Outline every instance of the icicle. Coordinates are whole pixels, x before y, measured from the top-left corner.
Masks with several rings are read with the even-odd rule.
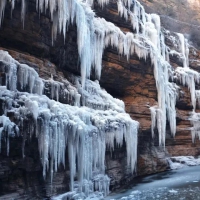
[[[198,136],[200,140],[200,115],[199,113],[195,113],[194,110],[191,114],[191,115],[189,119],[191,121],[191,125],[193,126],[191,130],[192,140],[193,144],[195,141],[195,137]]]
[[[125,19],[128,20],[128,13],[127,9],[123,6],[123,4],[121,0],[118,0],[117,4],[118,6],[118,12],[122,18],[123,15]]]
[[[54,11],[52,15],[53,17],[52,33],[52,46],[53,46],[55,39],[56,41],[57,35],[57,28],[58,18],[58,14],[55,10],[55,13]]]
[[[1,25],[3,20],[5,7],[6,5],[7,0],[1,0],[0,3],[0,27]]]
[[[151,115],[151,124],[152,122],[151,127],[152,137],[154,137],[154,131],[156,124],[156,109],[154,107],[150,107]]]
[[[3,131],[6,135],[6,140],[7,152],[7,156],[9,156],[9,151],[10,147],[9,140],[10,136],[13,136],[14,130],[15,123],[14,125],[13,121],[12,123],[8,117],[3,115],[4,116],[0,116],[0,127],[1,125],[0,130],[0,153],[1,151],[1,142]]]
[[[180,52],[182,55],[183,63],[183,67],[185,68],[189,68],[189,63],[188,59],[189,51],[187,40],[184,38],[183,34],[179,33],[177,33],[177,35],[179,38],[180,44],[179,46]]]
[[[187,67],[186,68],[178,67],[177,67],[175,71],[175,74],[177,78],[183,85],[187,85],[190,91],[191,95],[191,100],[193,107],[194,111],[196,108],[196,102],[195,87],[195,83],[199,83],[200,79],[200,74],[197,72]]]
[[[70,169],[70,187],[72,191],[76,191],[77,195],[82,192],[87,196],[96,190],[103,195],[108,195],[110,180],[105,173],[105,158],[106,146],[114,151],[114,141],[116,141],[117,147],[122,147],[125,138],[127,149],[127,166],[132,173],[135,169],[137,157],[137,135],[139,123],[133,120],[124,112],[124,103],[117,99],[115,99],[105,91],[101,89],[98,81],[94,82],[87,80],[84,88],[80,86],[81,81],[80,77],[75,80],[78,90],[72,86],[64,79],[62,84],[52,79],[45,81],[39,78],[37,72],[25,65],[18,63],[5,52],[0,52],[0,59],[4,59],[7,72],[13,71],[13,64],[15,64],[18,72],[16,76],[17,82],[22,90],[34,91],[36,80],[50,84],[52,90],[51,94],[53,98],[58,98],[59,91],[66,85],[69,92],[74,99],[74,103],[80,106],[80,97],[85,97],[85,103],[90,106],[84,107],[71,106],[67,104],[62,104],[57,101],[51,100],[46,96],[39,94],[32,94],[24,92],[12,91],[7,90],[5,86],[1,86],[0,91],[0,97],[6,102],[5,115],[12,110],[16,123],[20,128],[14,128],[15,124],[9,121],[7,117],[0,117],[0,125],[2,119],[7,120],[0,129],[0,137],[4,132],[8,132],[6,139],[7,143],[7,151],[9,154],[9,138],[15,130],[18,135],[20,130],[23,130],[25,118],[32,119],[29,124],[30,138],[34,131],[33,127],[36,126],[36,136],[38,139],[38,146],[41,158],[41,162],[43,167],[43,176],[45,178],[48,171],[50,171],[51,180],[53,180],[53,175],[61,164],[65,167],[65,152],[68,147],[68,157]],[[26,156],[24,151],[25,139],[22,147],[23,157]]]
[[[24,27],[25,18],[26,12],[26,0],[21,0],[21,20],[23,23],[23,29]]]
[[[10,0],[11,6],[11,19],[12,17],[12,13],[15,7],[15,0]]]
[[[195,96],[198,104],[199,109],[200,107],[200,90],[196,90],[195,92]]]

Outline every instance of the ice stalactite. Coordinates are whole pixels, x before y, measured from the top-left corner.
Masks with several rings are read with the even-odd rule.
[[[152,137],[154,137],[154,130],[156,126],[156,114],[157,110],[156,107],[150,107],[149,110],[150,108],[151,116],[151,124],[152,122],[151,127]]]
[[[179,33],[177,33],[177,37],[178,35],[180,45],[179,46],[179,51],[180,51],[183,62],[183,67],[185,68],[189,68],[189,63],[188,59],[189,53],[189,49],[187,40],[185,39],[183,34]]]
[[[12,11],[15,7],[15,0],[10,0],[11,4]]]
[[[4,13],[5,8],[7,0],[1,0],[0,3],[0,27],[2,22],[3,21]]]
[[[98,82],[86,81],[86,88],[80,87],[81,81],[80,77],[75,79],[78,89],[74,88],[65,79],[60,83],[52,79],[48,80],[42,80],[35,70],[26,65],[21,64],[16,61],[6,52],[0,50],[0,66],[1,76],[5,76],[5,81],[1,82],[0,91],[0,98],[4,106],[4,115],[0,117],[0,137],[7,132],[7,150],[9,154],[9,138],[15,133],[22,135],[24,139],[22,147],[22,153],[25,158],[24,146],[27,137],[31,138],[34,133],[38,139],[38,147],[40,154],[44,179],[49,171],[52,181],[54,172],[57,172],[60,165],[66,166],[65,154],[67,151],[70,171],[70,190],[73,191],[75,196],[82,195],[88,196],[96,191],[105,196],[109,193],[110,178],[105,174],[105,158],[106,148],[113,151],[115,144],[120,147],[126,142],[127,152],[127,168],[133,173],[135,169],[137,158],[137,135],[139,123],[131,119],[129,115],[124,112],[124,104],[122,101],[115,99],[104,90],[101,89]],[[59,93],[63,91],[70,94],[74,99],[76,105],[63,104],[59,102]],[[42,95],[43,89],[43,85],[48,86],[50,92],[49,97]],[[14,79],[18,86],[13,89],[9,84],[9,78]],[[40,92],[34,92],[38,82],[43,83]],[[7,113],[12,113],[12,123],[7,116]],[[80,102],[82,97],[82,107]],[[20,93],[17,89],[22,91]]]
[[[200,90],[196,90],[195,93],[196,98],[197,100],[197,104],[200,109]]]
[[[118,6],[118,12],[120,16],[125,18],[127,21],[128,17],[128,13],[127,9],[123,6],[123,2],[120,0],[118,0],[117,4]]]
[[[152,128],[152,138],[154,135],[154,131],[155,127],[157,127],[159,135],[159,145],[161,145],[165,146],[165,131],[164,127],[166,127],[166,118],[169,122],[171,135],[174,136],[175,136],[176,130],[176,110],[175,106],[176,104],[176,100],[178,96],[178,91],[179,87],[176,84],[172,83],[168,83],[167,87],[167,91],[168,90],[166,94],[165,105],[166,112],[162,110],[159,106],[150,107],[152,124],[151,130]],[[168,116],[163,116],[163,113]],[[165,121],[163,120],[164,118],[165,120]]]
[[[26,0],[21,0],[21,18],[23,25],[23,29],[24,27],[25,20],[26,10]],[[12,6],[14,6],[13,3]],[[13,7],[12,8],[13,10]]]
[[[168,83],[168,91],[166,97],[166,102],[167,116],[168,122],[169,120],[170,129],[172,136],[175,137],[176,131],[176,111],[175,104],[176,106],[176,101],[179,95],[178,90],[179,92],[179,88],[176,84],[172,83]]]

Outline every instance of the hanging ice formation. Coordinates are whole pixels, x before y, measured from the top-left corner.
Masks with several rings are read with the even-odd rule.
[[[178,79],[181,84],[187,85],[190,91],[191,95],[191,101],[194,109],[193,113],[194,117],[194,127],[192,133],[192,137],[193,139],[196,132],[196,135],[199,130],[196,124],[197,116],[198,115],[200,120],[200,115],[195,113],[196,105],[196,101],[200,102],[200,92],[195,90],[195,84],[200,82],[200,74],[197,72],[189,68],[189,45],[183,34],[177,33],[177,38],[179,41],[179,52],[180,53],[176,52],[181,58],[183,62],[183,67],[178,67],[175,69],[170,65],[169,60],[169,48],[165,44],[164,34],[161,29],[160,19],[158,15],[154,14],[146,14],[143,7],[138,1],[133,1],[133,5],[130,1],[124,1],[118,0],[118,10],[120,15],[126,19],[130,17],[132,22],[133,28],[136,32],[135,37],[138,41],[144,40],[142,46],[147,48],[147,54],[149,54],[154,67],[154,76],[156,81],[156,85],[158,94],[158,106],[150,107],[152,122],[152,136],[154,136],[154,130],[156,126],[159,134],[159,145],[165,145],[166,125],[166,120],[169,120],[170,130],[172,135],[175,136],[176,130],[176,110],[175,106],[179,91],[179,87],[174,83],[169,82],[169,77],[171,80]],[[146,58],[146,54],[141,55],[140,53],[138,57]],[[137,49],[134,53],[138,54]],[[133,7],[133,10],[130,9]]]
[[[137,41],[143,46],[143,50],[135,48],[135,53],[140,57],[146,59],[148,54],[154,67],[154,76],[156,81],[156,85],[158,94],[158,105],[150,108],[152,119],[152,136],[154,136],[154,128],[157,127],[159,135],[159,145],[165,145],[166,124],[166,120],[168,120],[170,125],[171,134],[174,136],[176,132],[176,111],[175,106],[178,95],[178,91],[179,87],[174,83],[169,83],[169,78],[173,76],[173,69],[169,63],[168,47],[165,44],[164,34],[162,33],[161,28],[160,19],[158,15],[154,14],[146,14],[142,5],[137,1],[133,1],[133,10],[131,10],[132,6],[128,6],[128,9],[125,8],[126,3],[122,1],[119,1],[118,7],[120,15],[126,18],[127,12],[130,17],[132,22],[133,28],[136,32],[134,36]],[[126,4],[129,5],[129,3]]]
[[[127,56],[127,60],[132,54],[137,54],[139,58],[145,59],[149,56],[154,67],[154,76],[156,81],[156,85],[158,93],[158,105],[150,109],[152,113],[152,136],[155,127],[157,127],[159,135],[159,145],[165,145],[166,120],[169,121],[171,133],[174,137],[176,130],[176,108],[175,110],[176,99],[178,95],[178,86],[174,83],[169,83],[169,77],[173,78],[173,69],[169,63],[168,47],[165,44],[164,34],[162,33],[161,28],[160,19],[158,15],[145,13],[143,6],[136,0],[118,0],[118,14],[126,19],[130,18],[135,33],[124,33],[112,23],[106,21],[105,19],[96,17],[90,6],[93,4],[93,0],[85,1],[71,0],[51,1],[36,0],[37,4],[36,7],[39,12],[46,12],[47,8],[49,8],[52,21],[53,21],[52,36],[52,40],[56,39],[57,32],[63,33],[65,39],[66,29],[69,23],[76,23],[77,27],[77,38],[78,50],[81,62],[81,67],[82,87],[84,88],[86,79],[90,76],[91,68],[94,67],[96,73],[96,77],[99,79],[101,75],[102,59],[104,48],[110,45],[114,47],[118,50],[119,54]],[[101,0],[97,2],[103,6],[109,1]],[[188,53],[186,48],[184,56]],[[184,50],[184,46],[182,45],[181,49]],[[187,64],[187,60],[185,59],[184,63]]]
[[[112,151],[114,150],[115,141],[119,148],[123,143],[124,138],[126,142],[127,152],[127,166],[132,173],[135,167],[137,155],[137,134],[139,123],[131,119],[129,115],[125,113],[123,102],[110,96],[106,91],[101,89],[98,83],[87,80],[85,84],[86,90],[80,87],[80,79],[76,78],[78,90],[70,84],[67,80],[63,80],[62,83],[54,81],[52,78],[49,80],[42,80],[35,70],[26,65],[19,63],[10,56],[7,52],[0,50],[0,72],[3,77],[0,81],[0,98],[4,107],[2,108],[3,112],[0,118],[0,137],[6,136],[7,148],[7,154],[9,154],[9,138],[16,135],[23,135],[24,143],[27,137],[31,137],[34,133],[38,139],[38,144],[43,170],[43,176],[45,177],[48,170],[53,178],[53,172],[57,171],[61,163],[65,168],[65,153],[67,148],[70,172],[70,190],[83,196],[87,196],[97,190],[104,195],[107,195],[109,191],[109,184],[110,180],[105,173],[105,155],[106,147]],[[59,100],[59,96],[65,97],[67,102],[73,105],[66,104],[62,104],[50,98]],[[48,87],[50,92],[49,97],[42,95]],[[85,106],[80,107],[80,99]],[[7,117],[12,115],[12,121]],[[25,155],[22,146],[22,154]],[[77,181],[73,181],[76,177]]]
[[[189,64],[188,60],[189,50],[188,42],[187,41],[182,34],[178,33],[177,35],[179,39],[179,47],[180,55],[182,59],[183,63],[183,67],[177,67],[175,71],[175,78],[179,80],[182,84],[188,86],[189,89],[191,94],[191,100],[194,111],[196,109],[196,105],[197,97],[195,89],[195,83],[199,83],[200,79],[200,74],[197,72],[189,68]]]
[[[182,34],[178,33],[177,34],[179,41],[179,48],[180,56],[183,62],[183,67],[177,67],[175,71],[175,76],[174,78],[179,80],[184,86],[188,86],[191,96],[191,101],[193,108],[193,110],[189,119],[191,121],[191,125],[193,126],[191,129],[192,139],[193,143],[195,141],[195,137],[198,136],[200,140],[200,114],[195,112],[196,108],[196,104],[200,102],[200,91],[195,89],[195,85],[200,83],[200,74],[196,71],[189,68],[189,57],[188,59],[189,53],[189,46],[187,41]]]

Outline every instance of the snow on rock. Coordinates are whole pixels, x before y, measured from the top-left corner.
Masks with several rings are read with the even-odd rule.
[[[177,169],[187,166],[193,166],[200,165],[200,158],[195,158],[192,156],[179,156],[175,157],[170,157],[168,160],[169,165],[171,169]]]
[[[41,158],[41,162],[43,167],[43,175],[45,179],[47,171],[51,174],[51,179],[53,179],[53,173],[57,172],[59,165],[66,166],[65,156],[66,148],[68,153],[69,166],[70,170],[70,189],[77,195],[85,195],[86,197],[97,191],[104,196],[109,193],[109,187],[110,179],[105,173],[105,154],[106,148],[113,152],[115,145],[121,147],[126,141],[127,159],[127,166],[130,172],[134,172],[137,159],[137,134],[139,126],[138,122],[131,119],[129,115],[125,113],[123,102],[114,98],[105,91],[101,89],[98,82],[86,81],[86,88],[80,86],[81,79],[76,77],[77,89],[70,84],[67,80],[62,80],[62,83],[55,81],[51,78],[50,80],[42,80],[35,70],[26,65],[21,64],[16,61],[6,52],[0,50],[0,70],[5,76],[5,81],[1,81],[0,92],[0,98],[2,102],[4,115],[0,117],[0,138],[5,136],[7,144],[7,151],[9,155],[9,137],[16,135],[23,135],[24,145],[27,137],[31,137],[34,133],[38,139],[38,146]],[[61,90],[70,93],[75,105],[63,104],[59,102],[59,94]],[[50,84],[50,98],[42,94],[46,84]],[[12,114],[12,118],[13,122],[7,117],[8,113]],[[25,157],[24,148],[22,144],[22,156]],[[16,87],[13,86],[11,80],[15,80]],[[82,105],[80,101],[82,95]]]

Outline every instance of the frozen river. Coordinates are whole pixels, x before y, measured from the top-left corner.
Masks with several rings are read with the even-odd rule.
[[[116,194],[111,194],[104,199],[107,200],[162,200],[196,200],[200,199],[200,166],[196,166],[192,167],[186,167],[181,169],[169,171],[137,179],[135,181],[131,186],[123,191],[119,192]]]

